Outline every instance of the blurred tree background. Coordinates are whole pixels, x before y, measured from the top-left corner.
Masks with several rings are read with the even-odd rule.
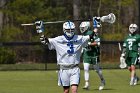
[[[100,30],[100,35],[104,41],[120,41],[124,39],[124,36],[128,34],[128,27],[131,23],[135,23],[139,25],[139,0],[0,0],[0,42],[39,42],[39,37],[36,32],[35,30],[35,26],[26,26],[22,27],[21,24],[24,23],[33,23],[37,20],[50,21],[67,20],[80,19],[87,19],[91,18],[95,16],[102,16],[107,15],[110,13],[114,13],[116,16],[116,22],[113,24],[104,23],[102,24],[102,28]],[[49,52],[46,47],[42,46],[34,46],[34,49],[32,46],[24,47],[25,46],[7,47],[1,46],[0,61],[2,63],[10,63],[27,61],[31,61],[36,62],[41,61],[41,63],[44,59],[43,57],[50,53]],[[58,23],[60,24],[49,24],[45,25],[45,32],[44,32],[46,36],[51,37],[57,36],[63,34],[62,27],[62,23]],[[77,34],[81,34],[79,32],[79,26],[80,22],[75,22],[77,30]],[[113,46],[111,46],[111,48],[106,51],[111,51],[110,54],[114,59],[114,53],[115,51],[112,53],[113,50],[111,50]],[[8,57],[4,55],[10,55],[10,61],[8,60],[4,61]],[[53,58],[49,58],[54,60],[54,55]],[[44,50],[48,52],[46,52],[44,54]],[[42,52],[44,56],[42,56],[41,57]],[[51,56],[55,54],[51,54]]]

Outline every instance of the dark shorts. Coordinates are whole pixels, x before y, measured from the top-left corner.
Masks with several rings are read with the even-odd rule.
[[[95,65],[100,62],[100,60],[98,56],[97,57],[93,57],[85,58],[83,59],[84,63],[87,63]]]
[[[136,65],[138,60],[138,58],[136,57],[128,57],[127,56],[126,61],[127,66]]]

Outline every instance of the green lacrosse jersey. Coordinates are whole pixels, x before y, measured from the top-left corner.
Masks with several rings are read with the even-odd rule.
[[[138,55],[138,48],[140,45],[140,35],[137,34],[133,35],[129,34],[124,41],[123,47],[126,48],[126,55],[124,56],[129,57],[137,57]]]
[[[99,56],[100,52],[100,49],[98,45],[96,46],[86,46],[83,51],[83,57],[84,59],[89,58],[93,58]],[[95,41],[98,43],[99,42],[100,44],[100,37],[99,39],[98,35],[94,35],[93,37],[94,38],[90,40],[87,42],[91,42],[91,43]],[[87,32],[83,34],[86,35],[90,35],[94,32],[93,31],[89,31],[91,30],[87,31]]]

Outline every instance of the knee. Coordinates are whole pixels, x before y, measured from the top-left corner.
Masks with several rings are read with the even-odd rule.
[[[131,72],[132,71],[130,66],[129,68],[128,66],[128,70]]]
[[[84,71],[87,72],[89,71],[89,68],[84,68]]]
[[[131,67],[131,70],[135,70],[135,66],[133,64]]]
[[[64,88],[64,93],[69,93],[69,88]]]
[[[130,65],[132,66],[128,67],[128,69],[130,72],[135,70],[135,66],[134,65]]]
[[[72,93],[77,93],[77,90],[72,89]]]
[[[77,91],[78,85],[72,85],[72,89],[71,87],[72,91],[72,93],[77,93]]]
[[[64,93],[69,93],[69,90],[64,90]]]

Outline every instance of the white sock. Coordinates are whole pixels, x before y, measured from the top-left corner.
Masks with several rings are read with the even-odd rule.
[[[89,86],[89,82],[87,80],[85,83],[86,86]]]
[[[85,77],[85,81],[89,81],[89,72],[87,71],[86,70],[84,75]]]
[[[134,77],[131,77],[131,81],[135,80],[134,79]]]

